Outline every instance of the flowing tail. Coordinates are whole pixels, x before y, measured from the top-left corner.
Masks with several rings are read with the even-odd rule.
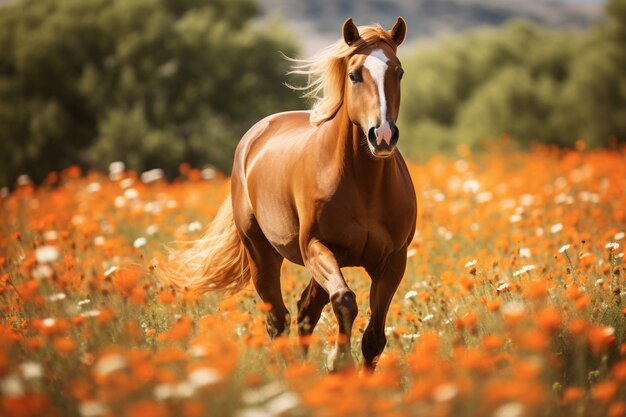
[[[180,290],[187,289],[198,292],[217,291],[225,291],[232,294],[237,292],[244,288],[250,280],[250,273],[248,260],[244,246],[240,239],[234,223],[231,197],[229,196],[220,208],[218,212],[202,238],[194,241],[182,243],[170,250],[169,259],[164,265],[156,265],[155,274],[164,284],[172,286]]]

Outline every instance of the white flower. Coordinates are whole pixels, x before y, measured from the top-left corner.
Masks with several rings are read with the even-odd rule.
[[[49,317],[42,320],[42,324],[46,327],[53,327],[56,322],[57,321],[53,318]]]
[[[101,357],[95,365],[95,372],[101,376],[105,376],[115,371],[125,368],[127,364],[126,358],[119,354],[110,354],[103,357]]]
[[[448,230],[444,227],[443,226],[439,226],[437,229],[437,234],[445,240],[450,240],[454,237],[453,233]]]
[[[502,305],[500,309],[503,314],[508,315],[506,314],[515,315],[522,315],[525,311],[525,307],[522,303],[514,301],[510,301]]]
[[[164,178],[164,171],[159,168],[158,168],[146,171],[141,174],[141,178],[142,182],[146,183],[150,183],[155,182]]]
[[[563,253],[569,249],[570,248],[570,244],[566,244],[562,246],[558,251],[559,253]]]
[[[166,400],[174,396],[174,387],[173,385],[168,383],[163,383],[165,384],[160,384],[154,387],[154,395],[157,400],[162,401]]]
[[[119,184],[122,189],[126,189],[130,187],[134,184],[134,180],[131,178],[126,178],[121,181],[120,182]]]
[[[104,275],[107,277],[116,271],[117,271],[118,267],[116,266],[112,266],[104,272]]]
[[[624,238],[626,235],[624,232],[619,232],[614,235],[614,240],[619,240],[624,239]]]
[[[48,298],[48,300],[54,302],[54,301],[58,301],[66,299],[67,295],[64,293],[57,293],[50,295]]]
[[[433,393],[433,397],[435,401],[439,402],[443,402],[448,401],[452,399],[457,395],[459,391],[456,385],[451,383],[445,383],[436,387]]]
[[[29,379],[39,378],[43,376],[43,368],[39,363],[31,361],[27,361],[20,365],[21,371],[24,378]]]
[[[410,291],[409,291],[405,294],[404,299],[410,299],[417,296],[418,295],[417,291],[413,290],[412,290]]]
[[[132,200],[137,198],[139,194],[139,192],[134,188],[129,188],[124,191],[124,197],[128,200]]]
[[[206,385],[215,384],[221,380],[221,376],[219,372],[214,369],[210,368],[198,368],[191,372],[188,377],[189,382],[196,388],[201,387]]]
[[[608,242],[605,246],[606,249],[613,250],[617,250],[619,248],[619,244],[616,242]]]
[[[17,375],[12,374],[0,380],[0,391],[4,396],[9,397],[21,397],[24,393],[24,388],[20,379]]]
[[[510,285],[510,284],[506,282],[503,282],[498,285],[497,290],[499,292],[501,292],[507,289]]]
[[[146,229],[146,233],[149,235],[153,235],[157,233],[159,231],[159,227],[158,226],[153,224],[154,225],[149,225]]]
[[[57,231],[53,230],[49,230],[51,231],[46,231],[44,234],[44,238],[46,241],[50,241],[58,239],[58,235]]]
[[[514,214],[509,217],[509,222],[512,223],[516,223],[520,221],[521,221],[522,217],[518,214]]]
[[[527,265],[525,266],[524,266],[520,269],[514,272],[513,274],[514,276],[518,276],[524,273],[526,273],[536,268],[534,265]]]
[[[179,383],[174,386],[174,395],[179,398],[188,398],[194,395],[195,391],[195,387],[190,383],[186,381],[184,381]]]
[[[484,191],[479,193],[475,196],[476,203],[485,203],[491,200],[493,196],[491,192],[487,191]]]
[[[531,250],[528,248],[520,248],[519,251],[519,256],[523,258],[530,258],[531,256]]]
[[[87,184],[86,191],[89,193],[96,193],[100,191],[102,187],[100,183],[98,182],[93,182],[88,185]]]
[[[529,194],[524,194],[520,196],[519,200],[521,205],[525,206],[529,206],[533,204],[535,199],[533,195]]]
[[[206,350],[203,346],[199,345],[194,345],[190,347],[189,352],[192,356],[193,357],[202,357],[206,355]]]
[[[472,267],[473,266],[477,264],[477,260],[475,259],[470,261],[469,261],[463,266],[466,268]]]
[[[554,225],[550,228],[551,233],[557,233],[563,230],[563,225],[559,223],[558,223]]]
[[[424,322],[432,320],[434,317],[434,315],[433,314],[429,314],[427,315],[422,318],[421,317],[421,322]]]
[[[480,188],[480,184],[478,181],[471,179],[464,181],[462,188],[465,193],[471,194],[475,194]]]
[[[23,186],[28,185],[31,181],[30,177],[26,174],[22,174],[24,175],[20,175],[17,179],[17,185],[19,186]]]
[[[417,251],[416,249],[412,248],[407,251],[407,257],[412,257],[416,255]]]
[[[287,391],[280,394],[266,403],[265,407],[271,414],[275,416],[283,414],[289,410],[294,408],[299,405],[300,402],[298,397],[295,393]]]
[[[83,307],[82,306],[90,303],[92,301],[89,299],[84,299],[79,301],[78,300],[77,304],[79,307]]]
[[[109,411],[107,407],[102,403],[94,401],[87,401],[80,404],[78,408],[80,413],[82,417],[97,417],[103,415]]]
[[[504,404],[495,410],[493,417],[521,417],[523,414],[524,408],[521,403],[516,401],[512,401]]]
[[[125,163],[120,161],[114,161],[116,162],[112,162],[109,166],[109,173],[112,174],[116,174],[124,172],[125,168]]]
[[[147,239],[144,237],[139,237],[134,241],[133,246],[138,249],[139,248],[143,247],[147,242]]]
[[[80,316],[86,318],[90,318],[97,317],[101,314],[100,310],[96,309],[92,309],[81,313]]]
[[[211,167],[206,167],[208,168],[204,168],[201,172],[201,175],[202,179],[207,180],[211,180],[215,178],[216,176],[216,171],[215,169]]]
[[[32,275],[35,280],[41,280],[46,278],[50,278],[53,276],[54,272],[52,268],[48,265],[46,264],[42,264],[44,265],[38,265],[33,269],[32,274]]]
[[[249,407],[238,410],[234,417],[275,417],[274,413],[271,413],[264,408],[260,407]]]
[[[283,382],[275,381],[262,386],[257,388],[250,389],[243,391],[241,396],[242,400],[245,404],[259,404],[264,402],[271,398],[276,396],[285,391],[286,388]]]
[[[199,231],[202,229],[202,226],[200,222],[198,221],[194,221],[188,225],[188,231],[191,233]]]
[[[35,257],[38,262],[43,264],[46,263],[50,263],[55,261],[59,258],[59,253],[58,249],[54,246],[48,245],[38,247],[35,251]]]

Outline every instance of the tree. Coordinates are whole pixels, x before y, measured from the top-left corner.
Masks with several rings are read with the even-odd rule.
[[[255,121],[267,114],[296,107],[299,101],[293,92],[283,85],[288,66],[278,52],[295,55],[296,45],[278,22],[272,22],[262,29],[250,23],[259,10],[253,0],[62,0],[22,0],[0,9],[0,46],[4,52],[0,57],[0,149],[3,158],[0,184],[10,184],[22,172],[40,180],[50,171],[72,164],[103,168],[113,160],[125,160],[132,169],[141,170],[158,167],[172,173],[180,162],[187,161],[197,165],[212,164],[224,170],[229,170],[234,148],[240,136]]]
[[[437,151],[450,151],[462,142],[478,149],[489,140],[507,133],[521,148],[528,148],[532,141],[571,146],[581,137],[594,146],[607,145],[610,136],[626,141],[626,58],[626,0],[612,0],[607,7],[608,21],[588,31],[551,31],[523,21],[511,22],[503,27],[454,36],[429,45],[418,47],[414,53],[404,59],[406,75],[403,87],[403,101],[399,123],[403,136],[402,146],[408,154],[427,154]]]

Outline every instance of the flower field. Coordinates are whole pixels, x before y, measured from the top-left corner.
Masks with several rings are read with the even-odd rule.
[[[420,212],[405,277],[393,301],[387,321],[388,345],[372,375],[357,368],[330,375],[325,368],[326,356],[334,341],[336,326],[330,306],[326,308],[304,358],[294,322],[290,336],[270,341],[265,331],[264,306],[251,288],[227,299],[217,294],[175,293],[157,283],[150,267],[164,257],[167,242],[197,239],[229,192],[228,180],[211,170],[198,171],[183,164],[178,181],[166,183],[158,170],[137,175],[114,163],[110,173],[82,173],[76,167],[51,175],[36,188],[24,176],[13,191],[4,190],[0,199],[0,416],[8,416],[251,417],[298,416],[626,416],[626,265],[623,260],[626,228],[626,149],[587,151],[537,148],[531,154],[499,151],[453,159],[435,157],[421,165],[411,166]],[[360,362],[360,337],[368,320],[369,279],[360,269],[346,270],[346,278],[357,295],[359,314],[354,325],[354,358]],[[283,294],[295,322],[296,300],[309,279],[305,269],[286,263],[283,267]]]

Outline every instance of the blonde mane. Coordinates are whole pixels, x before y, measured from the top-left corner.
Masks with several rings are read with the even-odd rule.
[[[310,120],[311,125],[317,126],[333,118],[343,103],[344,92],[346,77],[347,58],[381,41],[387,43],[395,52],[397,48],[390,35],[379,25],[359,27],[360,39],[349,46],[342,40],[328,46],[317,55],[309,59],[288,59],[294,63],[293,70],[288,73],[308,76],[308,80],[305,86],[288,86],[295,90],[304,91],[302,97],[314,100],[311,111]]]

